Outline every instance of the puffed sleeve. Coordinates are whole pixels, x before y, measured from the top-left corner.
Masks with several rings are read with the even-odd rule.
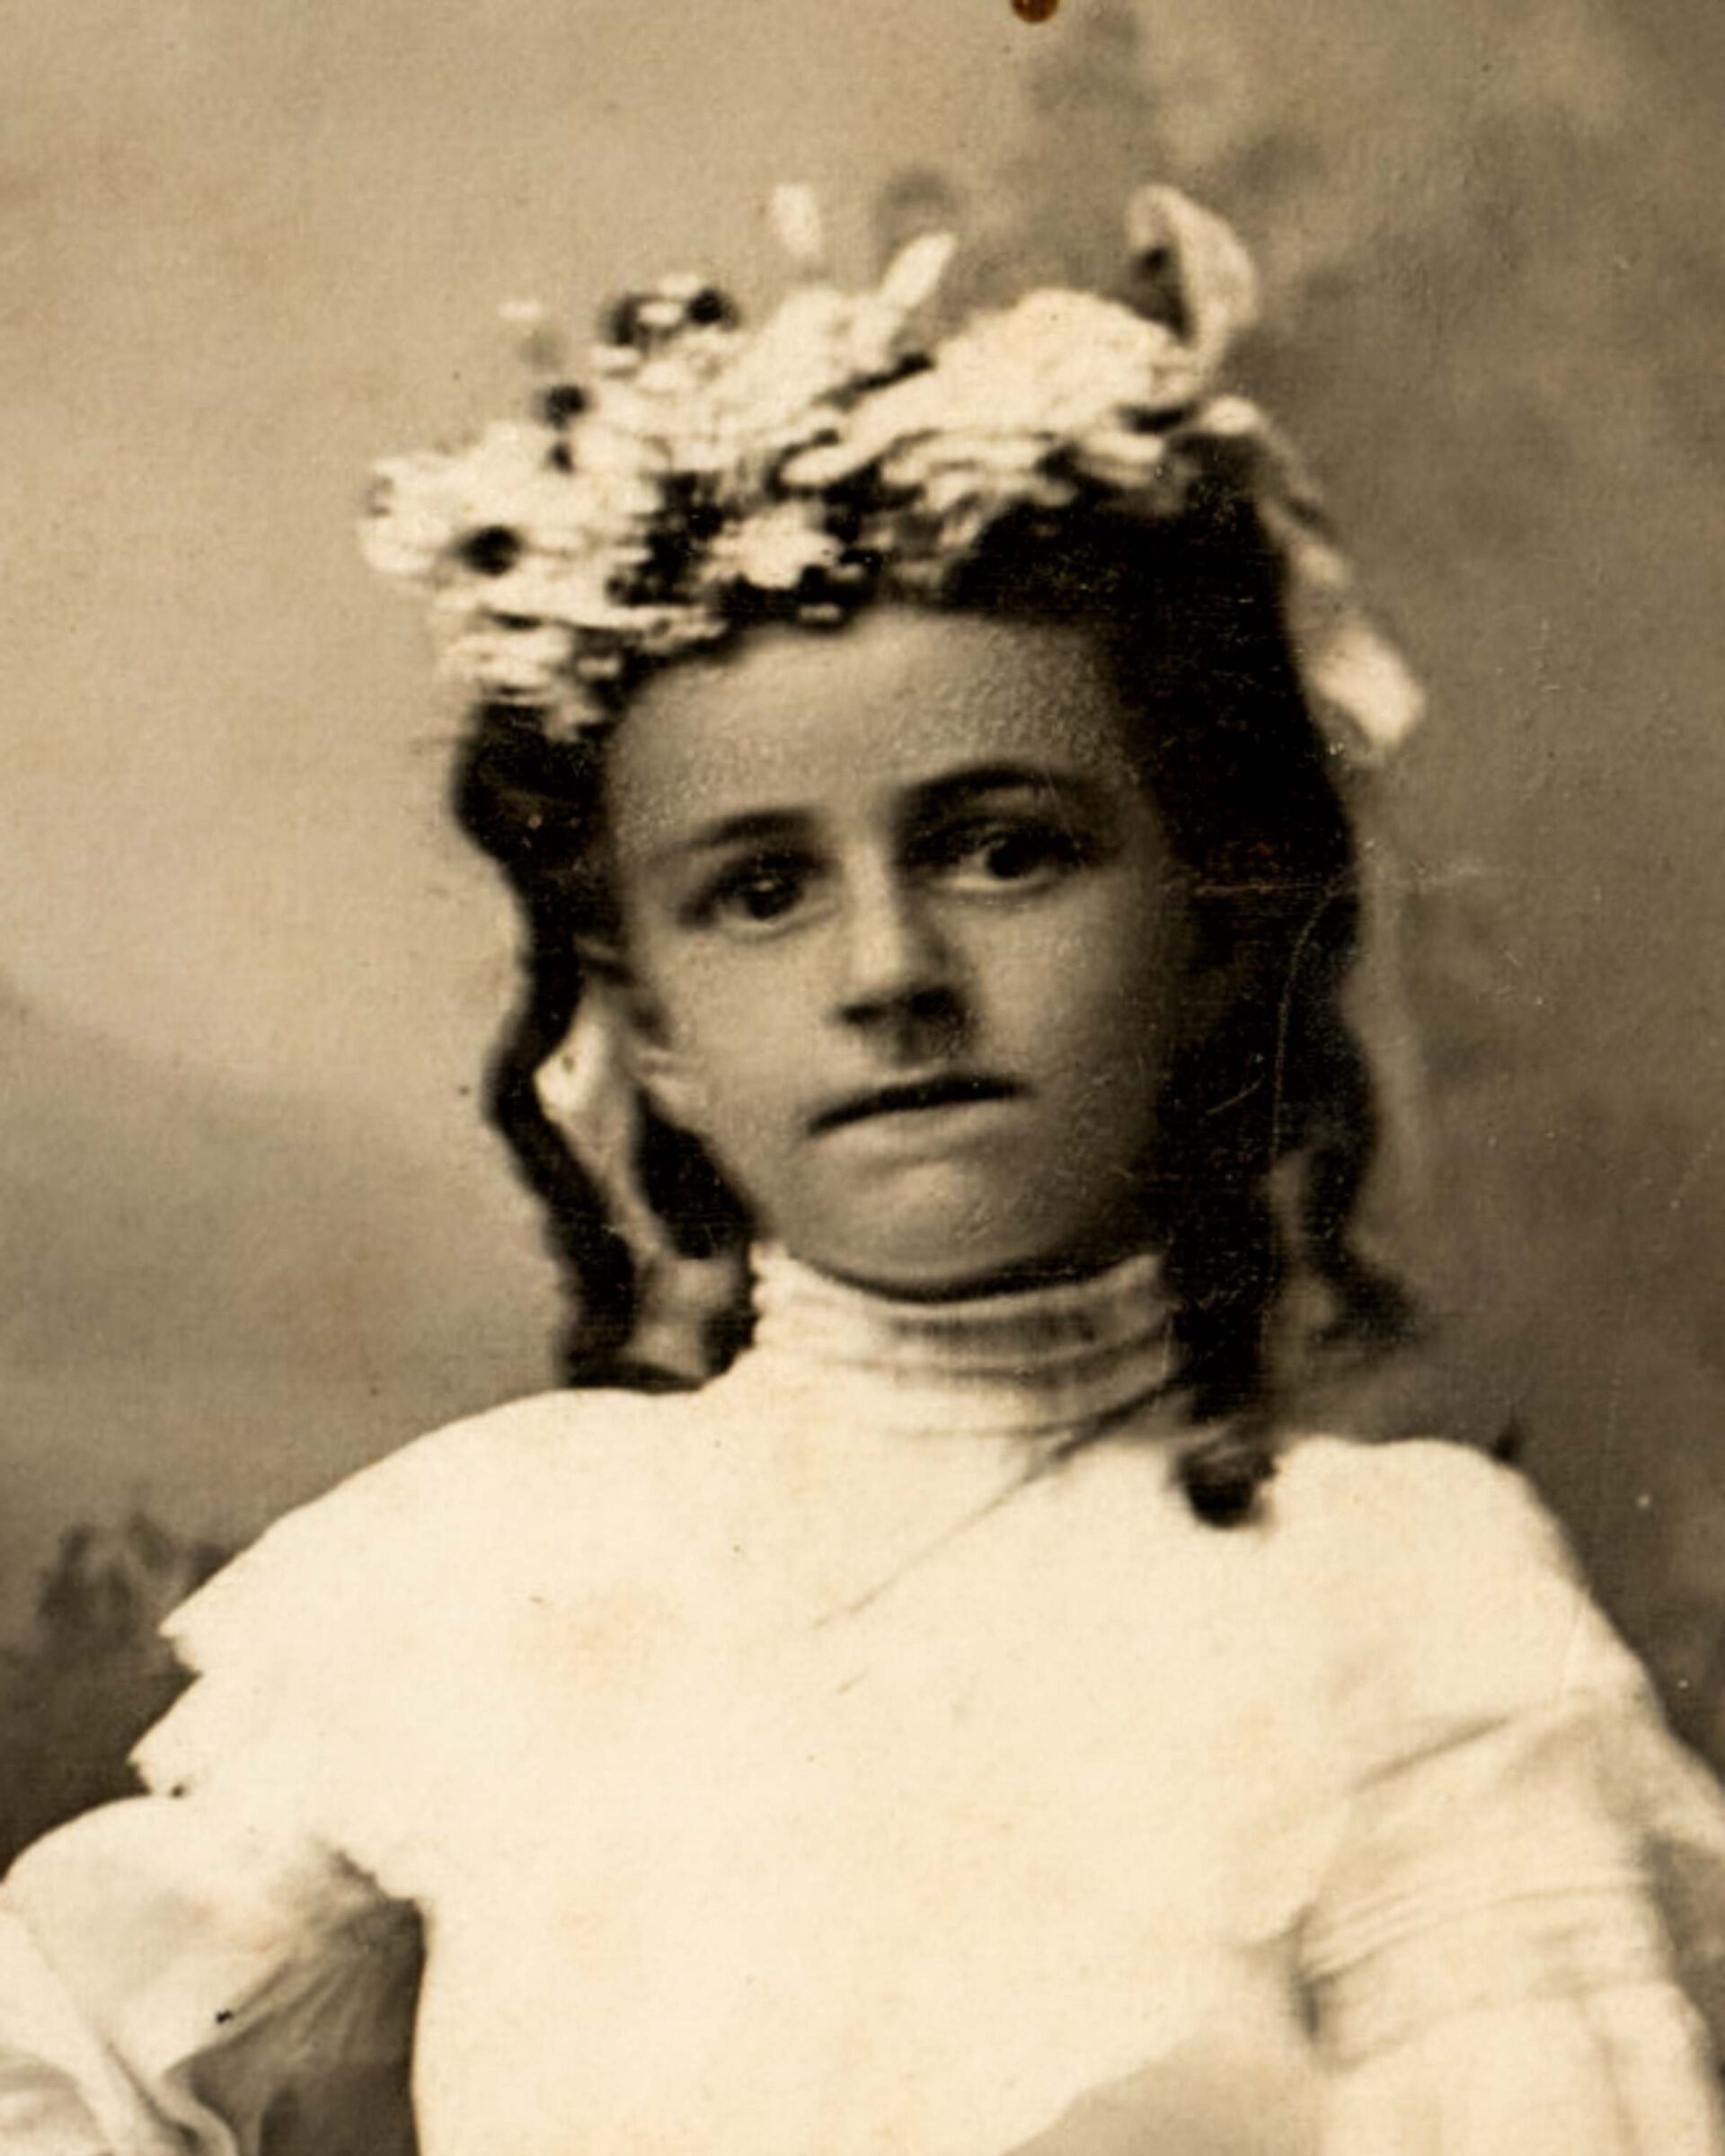
[[[19,1860],[0,1893],[0,2148],[16,2156],[404,2156],[413,2146],[407,2072],[420,1957],[417,1920],[338,1857],[309,1842],[290,1843],[197,1798],[145,1797],[104,1807],[46,1837]]]
[[[589,1519],[606,1473],[627,1488],[610,1438],[630,1403],[577,1409],[550,1395],[432,1433],[280,1520],[174,1613],[164,1630],[194,1681],[134,1755],[150,1794],[92,1814],[37,1843],[0,1890],[0,2152],[26,2156],[402,2156],[414,2146],[409,2090],[412,2030],[438,1878],[494,1840],[491,1807],[520,1756],[498,1697],[519,1606],[606,1542]]]
[[[421,1958],[420,1921],[410,1896],[381,1876],[392,1835],[419,1794],[413,1766],[391,1728],[408,1642],[392,1631],[390,1514],[416,1529],[427,1508],[402,1501],[402,1471],[365,1477],[278,1524],[171,1618],[166,1630],[196,1681],[137,1749],[148,1795],[102,1808],[47,1836],[21,1858],[0,1892],[0,2147],[10,2156],[402,2156],[413,2147],[408,2071]]]
[[[1716,2059],[1725,2024],[1725,1806],[1711,1780],[1667,1731],[1641,1668],[1589,1600],[1552,1524],[1518,1477],[1457,1447],[1420,1444],[1369,1454],[1332,1489],[1343,1533],[1331,1583],[1351,1644],[1339,1680],[1349,1784],[1335,1852],[1304,1937],[1305,1976],[1328,2073],[1325,2156],[1725,2156]]]

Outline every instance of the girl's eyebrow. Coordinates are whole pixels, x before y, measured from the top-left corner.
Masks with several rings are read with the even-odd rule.
[[[1096,811],[1107,807],[1110,791],[1092,774],[1038,764],[988,764],[944,773],[912,788],[908,804],[913,817],[928,816],[969,804],[978,797],[1003,792],[1032,793]]]
[[[677,835],[652,854],[650,864],[656,866],[748,843],[786,842],[805,833],[810,821],[806,812],[789,809],[760,809],[736,813]]]
[[[1044,766],[993,762],[946,772],[908,788],[905,801],[906,821],[914,822],[974,802],[979,797],[1005,792],[1031,793],[1098,811],[1107,806],[1110,791],[1091,774]],[[718,818],[676,835],[651,855],[650,866],[660,866],[740,845],[790,843],[806,836],[815,817],[808,808],[748,809]]]

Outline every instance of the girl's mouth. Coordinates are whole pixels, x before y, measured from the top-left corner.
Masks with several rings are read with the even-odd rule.
[[[809,1133],[818,1136],[875,1118],[909,1115],[1014,1098],[1023,1091],[1017,1083],[984,1074],[948,1073],[920,1081],[901,1082],[840,1100],[810,1118]]]

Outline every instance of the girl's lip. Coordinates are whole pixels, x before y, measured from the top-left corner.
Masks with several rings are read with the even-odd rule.
[[[809,1120],[809,1134],[818,1136],[875,1118],[922,1113],[1014,1098],[1023,1090],[1013,1082],[986,1074],[942,1073],[922,1080],[902,1082],[843,1099],[817,1112]]]

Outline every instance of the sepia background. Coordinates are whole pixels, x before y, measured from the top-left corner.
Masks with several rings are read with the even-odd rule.
[[[471,4],[0,0],[6,64],[0,155],[0,476],[10,514],[0,605],[5,736],[0,821],[0,1749],[38,1763],[0,1793],[0,1849],[102,1783],[122,1727],[156,1694],[142,1618],[274,1513],[435,1421],[550,1382],[554,1288],[531,1212],[477,1119],[474,1081],[510,987],[514,929],[501,893],[444,815],[450,711],[429,694],[420,621],[358,565],[351,523],[372,457],[460,433],[518,390],[500,303],[533,296],[577,317],[642,271],[703,267],[757,300],[775,284],[762,205],[775,181],[809,180],[827,201],[845,274],[866,276],[894,223],[937,208],[1028,272],[1108,276],[1129,186],[1173,177],[1234,218],[1265,269],[1270,319],[1243,367],[1309,449],[1384,611],[1434,690],[1433,718],[1391,785],[1407,970],[1427,1098],[1401,1154],[1394,1246],[1441,1321],[1416,1376],[1380,1410],[1489,1441],[1511,1426],[1621,1619],[1656,1661],[1683,1726],[1725,1757],[1725,788],[1722,427],[1725,22],[1715,0],[1073,0],[1033,28],[1000,0],[471,0]]]

